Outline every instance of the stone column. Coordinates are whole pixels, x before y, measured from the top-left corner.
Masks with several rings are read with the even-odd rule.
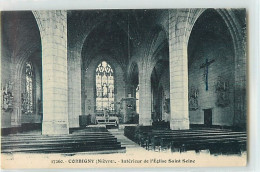
[[[79,52],[81,52],[75,48],[70,48],[69,46],[70,51],[68,53],[68,90],[69,88],[68,95],[68,104],[69,110],[68,108],[69,118],[69,128],[75,128],[79,127],[79,115],[82,115],[81,106],[81,57]]]
[[[11,113],[11,126],[14,127],[21,127],[21,107],[20,109],[21,101],[21,92],[22,94],[21,85],[22,85],[21,78],[19,78],[23,75],[16,69],[19,69],[18,65],[11,63],[13,72],[12,70],[13,77],[12,75],[13,81],[12,80],[13,84],[12,83],[13,88],[12,93],[14,97],[13,104],[13,109]]]
[[[69,134],[68,115],[68,83],[67,60],[67,12],[58,10],[56,11],[39,11],[33,12],[34,14],[40,30],[42,45],[42,69],[43,91],[43,110],[42,133],[44,135],[52,135]]]
[[[178,19],[185,19],[186,14],[180,10],[179,11],[173,10],[169,10],[169,38],[170,72],[170,99],[171,113],[170,128],[174,130],[189,129],[189,122],[188,99],[188,69],[187,40],[185,33],[186,26],[186,22]]]
[[[246,128],[247,120],[247,115],[246,117],[247,111],[247,106],[246,83],[246,47],[246,40],[242,39],[237,41],[239,45],[239,48],[236,49],[235,66],[235,75],[234,94],[234,126]]]
[[[146,126],[151,125],[152,121],[151,120],[151,95],[152,97],[151,90],[151,79],[149,74],[150,72],[144,67],[141,69],[140,67],[139,80],[139,118],[139,125],[141,125]]]

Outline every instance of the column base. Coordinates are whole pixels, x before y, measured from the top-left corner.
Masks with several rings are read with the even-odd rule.
[[[79,122],[79,116],[74,118],[69,119],[69,128],[76,128],[80,127]]]
[[[51,122],[43,121],[42,126],[42,135],[68,135],[69,133],[69,131],[68,124],[63,122],[53,121]]]
[[[170,129],[175,130],[185,130],[190,128],[189,123],[189,119],[172,119],[170,122]]]

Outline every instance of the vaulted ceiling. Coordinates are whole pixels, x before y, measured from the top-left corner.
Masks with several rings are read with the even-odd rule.
[[[2,36],[3,36],[2,40],[3,45],[9,52],[11,57],[14,58],[19,58],[25,56],[29,56],[33,54],[35,55],[35,52],[39,52],[36,56],[40,57],[41,51],[41,43],[40,32],[38,28],[37,23],[31,11],[14,11],[10,12],[6,11],[7,12],[2,12]]]
[[[152,43],[153,37],[157,35],[148,31],[152,31],[152,29],[156,19],[160,14],[163,10],[95,10],[91,10],[87,11],[68,11],[68,38],[69,46],[73,46],[79,42],[83,42],[81,54],[83,61],[86,65],[90,64],[91,60],[100,55],[106,55],[110,58],[114,58],[120,64],[122,68],[126,67],[132,54],[136,49],[144,48],[140,46],[145,42],[148,44],[150,39]]]

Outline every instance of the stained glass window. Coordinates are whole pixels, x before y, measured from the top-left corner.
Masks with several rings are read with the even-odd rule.
[[[102,61],[98,66],[96,69],[96,110],[100,112],[104,110],[105,108],[109,110],[110,111],[114,111],[114,74],[113,70],[109,64],[105,61]]]
[[[136,89],[136,113],[140,114],[139,113],[139,84]]]
[[[25,105],[25,109],[26,113],[32,113],[33,111],[33,70],[32,65],[29,61],[28,63],[27,61],[26,66],[25,72],[26,76],[26,88],[25,92],[26,90],[25,97],[26,95],[25,100],[26,98]]]

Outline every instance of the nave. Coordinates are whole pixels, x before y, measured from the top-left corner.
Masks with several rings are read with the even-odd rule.
[[[243,152],[246,148],[247,108],[246,47],[246,32],[245,10],[231,9],[179,9],[151,10],[139,9],[137,10],[70,10],[5,12],[1,13],[3,43],[1,57],[2,107],[1,111],[2,153],[14,153],[19,152],[34,153],[107,153],[128,152],[132,147],[148,152],[163,151],[167,150],[181,152],[191,150],[197,152],[203,150],[223,153],[222,148],[231,149],[230,145],[235,146],[233,152]],[[117,127],[113,129],[107,128],[103,125],[113,125]],[[32,130],[39,128],[37,132],[24,132],[28,129]]]

